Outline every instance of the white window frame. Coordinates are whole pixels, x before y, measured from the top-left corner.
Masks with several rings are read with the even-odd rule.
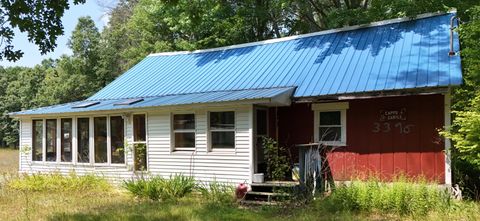
[[[176,112],[171,114],[171,150],[174,151],[196,151],[197,143],[197,138],[196,140],[197,132],[197,115],[193,112]],[[175,130],[174,125],[175,125],[174,118],[175,115],[188,115],[193,113],[194,117],[194,129],[179,129]],[[194,137],[195,141],[194,143],[194,147],[175,147],[175,134],[177,133],[194,133]]]
[[[44,132],[43,137],[44,135],[43,141],[45,142],[44,145],[44,153],[43,162],[47,164],[55,164],[60,162],[60,155],[58,151],[60,150],[60,146],[58,142],[60,141],[59,133],[60,133],[59,123],[59,119],[58,118],[54,118],[48,117],[44,119]],[[52,121],[54,120],[55,122],[55,136],[54,138],[56,143],[54,148],[55,150],[55,160],[53,161],[47,161],[47,123],[49,120]]]
[[[45,119],[39,118],[33,118],[31,121],[31,140],[32,146],[31,144],[32,150],[30,154],[30,161],[33,163],[39,163],[46,162],[46,133],[46,124],[45,126],[46,121]],[[42,155],[41,160],[33,160],[33,156],[34,140],[35,132],[33,126],[35,121],[41,121],[42,123],[42,138],[41,136],[42,144]]]
[[[57,155],[58,160],[57,161],[62,164],[72,164],[74,161],[73,154],[74,156],[74,141],[73,137],[74,129],[74,117],[60,117],[57,122],[58,126],[57,125],[58,139],[59,144],[57,150],[59,150],[58,154]],[[62,131],[62,120],[65,119],[70,119],[72,128],[71,129],[71,161],[63,161],[61,160],[62,154],[62,144],[63,134],[61,133]]]
[[[110,165],[110,140],[110,122],[109,118],[110,119],[108,115],[98,115],[96,116],[92,116],[92,134],[91,132],[92,145],[90,149],[91,150],[93,154],[93,158],[90,159],[90,162],[95,165],[102,165],[107,166],[105,165]],[[107,153],[107,162],[99,163],[95,162],[95,153],[96,155],[95,148],[95,127],[94,123],[95,118],[102,118],[105,117],[106,119],[107,135],[106,133]]]
[[[339,111],[341,118],[341,132],[341,136],[340,141],[324,141],[323,144],[330,146],[347,146],[347,132],[346,128],[347,122],[347,117],[346,113],[349,107],[349,102],[336,102],[334,103],[317,103],[312,105],[312,109],[314,112],[314,138],[315,142],[319,142],[320,137],[319,134],[319,130],[321,126],[320,123],[320,116],[321,112],[326,112]]]
[[[236,151],[236,137],[237,121],[236,123],[237,118],[236,114],[237,114],[235,110],[213,110],[207,112],[207,123],[208,139],[207,137],[208,143],[208,151],[213,152],[229,152]],[[234,128],[232,129],[211,129],[210,121],[212,112],[233,112],[234,116]],[[213,148],[212,145],[212,132],[234,132],[233,148]]]
[[[93,164],[92,157],[92,152],[94,149],[92,145],[93,145],[94,135],[92,129],[93,131],[93,117],[87,116],[76,116],[75,118],[74,116],[75,122],[75,129],[74,127],[75,133],[75,145],[74,143],[75,150],[75,154],[74,152],[75,157],[73,162],[77,165],[86,165]],[[79,137],[78,122],[80,118],[84,119],[88,119],[88,126],[89,132],[88,141],[89,161],[87,162],[79,162],[78,159],[78,151]]]
[[[36,163],[59,164],[89,165],[102,166],[125,166],[127,163],[127,150],[124,151],[124,163],[112,163],[111,142],[111,117],[122,117],[124,126],[123,128],[124,140],[127,136],[127,118],[121,114],[113,114],[109,115],[78,116],[65,116],[54,118],[32,118],[32,149],[33,147],[33,124],[34,120],[38,120],[42,121],[42,160],[34,161],[33,159],[33,155],[31,155],[31,162]],[[95,163],[95,134],[94,119],[105,117],[107,122],[107,162],[103,163]],[[79,118],[84,118],[89,120],[89,162],[78,162],[78,128],[77,124]],[[63,119],[71,119],[72,125],[72,145],[72,160],[68,162],[61,161],[61,140],[63,135],[61,133],[62,127],[61,120]],[[56,120],[56,160],[54,161],[46,161],[46,124],[47,120]],[[138,143],[147,143],[146,142],[135,142]]]
[[[134,171],[137,172],[142,172],[146,173],[150,171],[149,156],[149,148],[148,141],[149,137],[148,126],[148,116],[147,112],[135,112],[130,115],[131,129],[132,129],[131,134],[132,155],[132,160],[133,166],[134,168],[135,160],[135,149],[134,145],[137,144],[145,144],[146,148],[146,163],[147,169],[144,171]],[[137,115],[144,115],[145,117],[145,141],[135,141],[135,135],[134,116]],[[133,167],[132,170],[134,170]]]
[[[122,166],[126,165],[127,161],[127,154],[125,143],[124,144],[124,162],[122,163],[113,163],[112,160],[112,152],[111,129],[111,117],[121,117],[123,121],[123,140],[125,140],[127,130],[126,132],[126,128],[127,126],[126,121],[127,121],[125,116],[120,114],[113,114],[108,116],[108,126],[107,124],[108,131],[107,135],[108,157],[108,161],[109,165],[115,165]]]

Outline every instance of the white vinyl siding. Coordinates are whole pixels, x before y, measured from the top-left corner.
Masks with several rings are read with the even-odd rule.
[[[148,122],[149,170],[152,174],[159,174],[163,176],[168,176],[175,173],[181,173],[187,175],[191,174],[199,181],[208,181],[215,180],[223,182],[242,182],[250,180],[250,167],[249,163],[251,155],[250,150],[251,142],[249,133],[251,125],[249,120],[250,108],[248,106],[243,108],[235,108],[235,122],[236,126],[235,137],[235,146],[234,150],[227,152],[209,152],[207,143],[208,123],[207,118],[208,110],[199,110],[195,111],[196,119],[196,150],[193,152],[172,152],[170,140],[170,120],[171,118],[169,113],[153,113],[149,114]]]
[[[208,111],[222,111],[222,109],[208,108],[189,109],[188,111],[195,114],[195,139],[196,147],[194,151],[173,151],[172,143],[171,118],[172,113],[176,113],[187,110],[162,110],[146,112],[147,126],[148,172],[152,175],[160,175],[166,177],[176,173],[194,176],[198,182],[216,180],[222,182],[238,183],[247,181],[251,183],[252,139],[252,105],[247,105],[230,107],[229,110],[235,111],[235,148],[228,151],[208,151]],[[63,174],[68,174],[74,170],[78,175],[93,173],[103,176],[116,182],[122,182],[122,180],[136,178],[137,176],[133,170],[133,155],[131,150],[126,150],[126,164],[114,165],[85,163],[35,162],[31,162],[31,152],[20,154],[20,172],[37,173],[59,172]],[[21,119],[21,135],[20,146],[32,147],[32,119]],[[126,119],[125,138],[130,145],[133,141],[132,114]],[[76,140],[77,133],[73,133],[73,140]],[[74,118],[88,116],[66,116]],[[73,151],[77,151],[75,144]]]

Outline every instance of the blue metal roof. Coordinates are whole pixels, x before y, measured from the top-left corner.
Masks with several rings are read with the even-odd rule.
[[[458,85],[462,83],[460,56],[449,56],[450,19],[454,14],[445,14],[419,19],[392,23],[345,31],[333,31],[321,32],[308,35],[203,51],[160,54],[149,56],[89,99],[90,100],[128,98],[215,91],[237,90],[297,86],[294,97],[305,97],[404,89]],[[454,37],[455,48],[458,49],[458,36]]]
[[[57,105],[12,113],[10,115],[31,115],[54,114],[97,111],[118,110],[164,106],[186,105],[193,104],[205,104],[218,102],[241,101],[248,101],[264,103],[271,103],[280,102],[283,100],[275,100],[277,97],[286,95],[289,99],[295,88],[289,87],[283,88],[256,89],[250,90],[222,91],[199,93],[185,94],[148,97],[139,102],[135,102],[129,105],[119,105],[117,104],[126,101],[125,99],[115,99],[96,101],[100,103],[80,108],[74,108],[90,101],[81,101]]]
[[[455,14],[444,14],[410,20],[405,18],[375,23],[369,25],[315,33],[214,49],[190,52],[175,52],[150,55],[97,93],[86,100],[91,101],[102,100],[100,104],[85,108],[70,108],[79,102],[14,113],[18,115],[29,114],[42,114],[121,109],[130,108],[216,102],[263,98],[276,95],[277,90],[296,88],[293,97],[298,98],[374,92],[377,91],[443,87],[462,84],[461,63],[459,55],[449,56],[450,18]],[[144,98],[144,101],[128,105],[112,105],[130,98]],[[459,50],[458,34],[454,34],[454,50]]]

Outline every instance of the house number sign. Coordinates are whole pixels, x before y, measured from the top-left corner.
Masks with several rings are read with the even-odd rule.
[[[382,133],[397,132],[401,134],[409,134],[412,130],[415,125],[406,123],[407,119],[406,114],[408,109],[404,108],[392,110],[381,110],[380,112],[379,121],[373,123],[373,127],[372,132],[375,133]]]

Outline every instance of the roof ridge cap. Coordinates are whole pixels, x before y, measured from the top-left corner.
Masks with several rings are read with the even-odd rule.
[[[359,25],[347,26],[340,28],[324,30],[316,32],[290,36],[259,41],[232,45],[214,48],[194,50],[195,51],[176,51],[153,53],[148,55],[147,57],[168,56],[194,54],[204,53],[234,49],[275,43],[293,40],[311,37],[314,36],[325,35],[329,34],[366,28],[375,27],[393,24],[409,21],[418,20],[426,18],[454,13],[456,11],[452,10],[447,12],[441,12],[439,11],[430,13],[426,13],[417,15],[414,18],[410,17],[404,17],[385,20],[378,21]]]

